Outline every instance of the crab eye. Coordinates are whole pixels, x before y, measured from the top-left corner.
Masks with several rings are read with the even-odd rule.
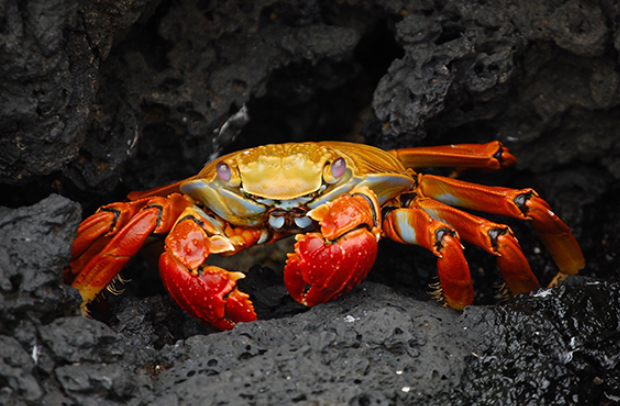
[[[229,165],[223,162],[222,162],[217,165],[216,170],[217,174],[219,178],[226,182],[230,181],[231,177],[231,170]]]
[[[331,166],[331,173],[334,178],[338,178],[342,176],[345,173],[346,169],[346,161],[341,157],[335,160]]]

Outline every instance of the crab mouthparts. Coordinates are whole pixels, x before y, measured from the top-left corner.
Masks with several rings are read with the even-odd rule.
[[[314,192],[303,196],[292,199],[286,200],[279,200],[271,198],[264,198],[255,196],[251,196],[252,199],[258,203],[281,210],[288,211],[304,206],[315,198],[318,193]],[[243,190],[244,194],[248,192]]]
[[[312,219],[307,216],[307,211],[299,209],[295,210],[275,210],[270,213],[268,223],[269,225],[274,231],[290,233],[296,233],[312,231],[318,229],[318,225]]]

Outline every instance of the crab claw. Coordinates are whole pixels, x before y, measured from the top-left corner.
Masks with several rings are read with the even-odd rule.
[[[235,282],[245,276],[239,272],[231,272],[215,266],[206,267],[198,276],[191,273],[168,253],[164,253],[160,258],[160,267],[162,280],[169,294],[186,313],[220,330],[229,330],[238,322],[247,322],[256,320],[254,309],[248,295],[238,290]]]
[[[328,302],[349,291],[364,279],[374,264],[378,249],[379,227],[377,223],[378,202],[373,192],[366,188],[360,188],[340,197],[333,202],[321,205],[307,215],[320,222],[322,233],[311,233],[304,235],[298,235],[294,253],[289,254],[284,276],[284,282],[291,296],[297,301],[308,306]]]
[[[202,264],[210,253],[228,252],[231,248],[229,241],[219,236],[208,237],[198,222],[191,220],[182,221],[177,224],[173,232],[166,238],[166,251],[161,255],[159,265],[161,278],[166,289],[170,295],[184,311],[203,322],[220,330],[232,329],[236,323],[243,322],[256,321],[256,316],[252,303],[248,295],[238,290],[236,281],[244,277],[244,273],[236,272],[231,272],[215,266],[206,266]]]
[[[306,234],[295,244],[295,254],[289,254],[285,271],[284,282],[291,296],[297,301],[308,306],[312,306],[332,300],[349,291],[364,279],[374,264],[377,253],[377,240],[369,231],[362,229],[358,229],[347,234],[334,243],[329,242],[319,233]]]

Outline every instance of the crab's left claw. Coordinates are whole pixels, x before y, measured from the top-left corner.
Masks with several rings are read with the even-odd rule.
[[[304,235],[298,235],[294,253],[289,254],[284,276],[284,282],[291,296],[300,303],[311,306],[332,300],[356,286],[365,278],[375,262],[380,234],[379,205],[375,195],[370,189],[363,187],[344,195],[334,201],[320,206],[308,213],[309,217],[320,223],[322,233],[311,233]]]

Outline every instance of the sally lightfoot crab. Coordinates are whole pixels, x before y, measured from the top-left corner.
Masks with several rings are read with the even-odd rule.
[[[127,202],[107,204],[81,223],[72,250],[72,259],[64,274],[65,281],[78,289],[83,299],[82,312],[88,314],[87,304],[99,296],[131,258],[153,238],[165,238],[165,247],[159,261],[160,274],[167,291],[187,313],[218,329],[230,329],[238,322],[254,321],[256,316],[248,295],[237,288],[236,282],[243,274],[208,265],[209,254],[233,255],[253,245],[267,244],[292,235],[297,236],[294,252],[289,254],[284,274],[285,285],[294,299],[309,306],[330,301],[355,287],[364,279],[375,261],[379,239],[384,238],[424,247],[437,256],[440,296],[447,306],[460,310],[473,302],[474,293],[468,265],[463,255],[461,240],[477,245],[495,256],[509,293],[513,295],[537,289],[539,285],[510,228],[457,209],[452,206],[529,220],[559,268],[555,282],[584,268],[584,256],[569,228],[532,189],[518,190],[474,184],[450,178],[416,173],[413,168],[436,166],[497,169],[514,164],[517,160],[498,142],[404,149],[385,151],[366,145],[338,142],[321,142],[262,146],[229,154],[210,163],[196,176],[170,185],[143,192],[130,192]]]

